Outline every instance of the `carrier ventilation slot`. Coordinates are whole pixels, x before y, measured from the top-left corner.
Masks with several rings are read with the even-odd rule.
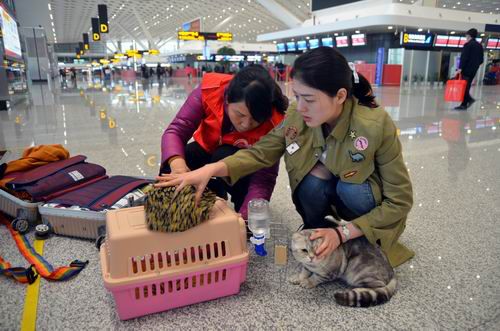
[[[134,287],[134,292],[136,300],[165,295],[169,293],[177,292],[186,290],[193,288],[201,287],[225,281],[227,278],[227,269],[223,269],[210,272],[177,279],[139,287]]]
[[[142,273],[174,267],[182,266],[199,262],[217,259],[227,256],[227,245],[225,241],[204,245],[194,246],[173,251],[159,252],[155,254],[148,254],[144,256],[132,257],[131,260],[131,270],[133,274]]]

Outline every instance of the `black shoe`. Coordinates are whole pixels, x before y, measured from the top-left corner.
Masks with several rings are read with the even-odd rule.
[[[454,108],[456,110],[466,110],[467,108],[467,106],[463,105],[461,105]]]
[[[475,99],[471,99],[469,102],[467,107],[471,107],[472,105],[476,100]]]

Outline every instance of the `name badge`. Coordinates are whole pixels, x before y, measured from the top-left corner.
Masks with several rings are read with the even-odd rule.
[[[296,151],[300,149],[300,146],[295,142],[292,143],[286,147],[286,149],[289,155],[291,155],[295,153]]]

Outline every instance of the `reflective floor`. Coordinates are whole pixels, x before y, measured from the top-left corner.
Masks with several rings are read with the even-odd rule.
[[[400,289],[388,304],[370,309],[348,309],[335,305],[332,292],[344,285],[335,283],[323,285],[313,290],[300,289],[286,283],[283,276],[291,273],[295,265],[292,260],[285,270],[278,270],[270,260],[251,256],[247,279],[238,295],[125,322],[118,321],[112,298],[103,287],[97,252],[90,241],[58,237],[46,241],[44,256],[56,265],[65,264],[74,259],[90,259],[90,264],[77,278],[65,283],[41,282],[37,324],[38,329],[177,329],[181,328],[264,329],[359,329],[363,328],[408,330],[467,329],[494,330],[500,328],[500,134],[500,87],[490,86],[473,87],[472,94],[478,101],[467,111],[451,110],[457,105],[443,102],[443,86],[407,86],[375,88],[376,97],[391,115],[399,128],[405,158],[414,186],[415,200],[402,241],[416,251],[416,257],[396,270]],[[85,154],[89,161],[103,165],[110,174],[153,176],[157,174],[160,160],[160,139],[164,130],[197,82],[180,78],[161,82],[92,82],[78,81],[75,87],[71,82],[33,85],[29,102],[16,104],[11,111],[0,111],[0,148],[12,151],[5,158],[17,158],[26,146],[61,143],[74,155]],[[19,329],[24,302],[25,287],[1,276],[0,281],[0,329]],[[291,201],[287,175],[282,162],[277,185],[271,203],[274,220],[285,223],[290,233],[298,227],[300,220]],[[14,264],[25,265],[6,231],[1,227],[0,255]],[[289,85],[283,85],[284,90],[289,94]]]

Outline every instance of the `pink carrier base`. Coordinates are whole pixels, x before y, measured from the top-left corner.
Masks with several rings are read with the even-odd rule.
[[[240,292],[240,285],[246,280],[247,262],[241,262],[226,266],[221,268],[209,269],[176,277],[170,277],[154,281],[143,282],[127,286],[111,287],[106,288],[111,291],[114,298],[118,315],[121,320],[125,320],[146,315],[219,298],[236,294]],[[204,280],[203,285],[199,284],[202,276]],[[210,275],[210,283],[208,283],[208,275]]]

